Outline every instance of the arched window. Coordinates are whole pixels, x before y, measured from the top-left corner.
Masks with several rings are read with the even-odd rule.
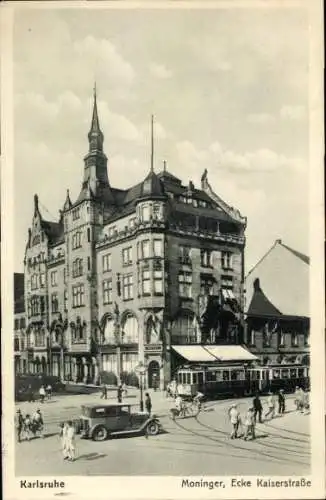
[[[153,317],[149,317],[146,322],[145,331],[145,342],[146,344],[157,343],[159,338],[158,325],[157,326],[154,322],[154,318]]]
[[[115,334],[115,330],[114,319],[112,318],[108,318],[105,324],[104,333],[104,343],[109,344],[115,344],[116,342],[114,332]]]
[[[124,343],[137,343],[138,345],[138,322],[136,317],[130,313],[126,316],[122,329],[123,330],[122,341]]]
[[[179,316],[173,324],[172,329],[172,340],[173,342],[181,344],[196,343],[196,331],[195,318],[194,313],[185,311]]]

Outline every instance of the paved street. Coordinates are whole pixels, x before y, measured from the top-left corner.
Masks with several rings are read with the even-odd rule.
[[[165,433],[147,439],[143,436],[114,439],[100,443],[77,438],[78,459],[73,463],[63,462],[60,450],[60,442],[57,434],[58,422],[78,415],[80,403],[99,401],[99,394],[76,396],[64,396],[42,405],[45,421],[47,437],[43,440],[39,438],[16,445],[16,471],[18,475],[131,475],[196,475],[200,474],[215,475],[232,474],[255,475],[301,475],[309,473],[310,450],[309,433],[309,416],[293,412],[293,401],[289,398],[287,402],[289,413],[257,426],[257,441],[230,440],[227,413],[231,400],[206,404],[206,409],[196,418],[179,419],[174,422],[168,418],[167,413],[173,402],[166,400],[159,392],[152,394],[154,411],[160,416]],[[19,405],[24,412],[33,410],[39,404],[20,403]],[[125,402],[138,403],[138,394],[132,390]],[[237,400],[241,414],[245,412],[248,406],[248,400]]]

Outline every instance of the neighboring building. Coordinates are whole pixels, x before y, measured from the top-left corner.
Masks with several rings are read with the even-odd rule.
[[[275,244],[250,272],[246,278],[246,316],[247,328],[246,343],[252,352],[259,356],[263,363],[298,363],[309,364],[309,334],[310,330],[309,291],[309,258],[301,253],[294,250],[286,245],[280,240],[276,240]]]
[[[14,365],[15,373],[24,372],[28,371],[27,360],[27,347],[25,344],[25,337],[26,319],[25,315],[24,292],[24,273],[14,273]]]
[[[88,135],[89,150],[84,159],[84,175],[79,196],[73,203],[68,192],[57,223],[44,220],[39,208],[38,197],[34,196],[34,214],[25,253],[25,305],[28,321],[26,334],[28,345],[32,346],[36,372],[46,370],[51,373],[73,381],[98,382],[100,372],[112,372],[117,375],[133,374],[139,362],[147,366],[146,381],[151,387],[154,378],[161,383],[170,379],[172,348],[173,344],[204,343],[238,343],[242,341],[241,316],[243,304],[244,256],[246,219],[220,199],[212,190],[207,179],[207,171],[203,173],[201,189],[196,189],[191,181],[187,187],[165,169],[156,175],[153,166],[153,146],[149,172],[144,181],[126,190],[112,188],[108,177],[107,158],[103,150],[104,137],[100,128],[95,94],[91,129]]]

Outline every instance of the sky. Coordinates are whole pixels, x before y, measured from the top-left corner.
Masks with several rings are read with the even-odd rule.
[[[90,126],[93,87],[96,80],[100,123],[105,138],[104,146],[108,159],[109,180],[113,187],[126,188],[144,179],[150,168],[150,115],[155,115],[155,171],[161,171],[165,159],[168,171],[177,175],[188,185],[190,178],[199,188],[202,172],[207,168],[209,182],[219,196],[247,217],[246,268],[247,272],[278,239],[297,250],[308,254],[309,207],[308,192],[309,169],[308,114],[308,21],[306,12],[298,9],[269,9],[149,10],[113,10],[18,9],[14,22],[14,87],[15,201],[15,272],[22,272],[27,233],[33,217],[33,195],[37,192],[43,218],[57,220],[69,187],[72,200],[78,197],[83,175],[83,160],[88,148],[87,134]]]

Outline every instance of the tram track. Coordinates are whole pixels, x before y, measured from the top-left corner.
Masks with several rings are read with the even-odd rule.
[[[224,439],[219,439],[215,437],[208,436],[195,430],[191,429],[180,424],[179,422],[175,421],[175,425],[186,432],[190,433],[198,437],[221,444],[229,448],[231,448],[250,454],[251,459],[255,457],[255,455],[263,456],[267,458],[272,461],[284,463],[288,462],[288,457],[284,457],[276,456],[272,454],[263,451],[263,450],[255,448],[244,447]],[[222,434],[224,436],[228,436],[229,434],[223,430],[208,426],[199,421],[197,416],[195,420],[201,428],[205,427],[214,432],[218,434]],[[296,460],[291,458],[291,462],[303,466],[310,466],[309,462]],[[257,442],[255,440],[255,445]]]

